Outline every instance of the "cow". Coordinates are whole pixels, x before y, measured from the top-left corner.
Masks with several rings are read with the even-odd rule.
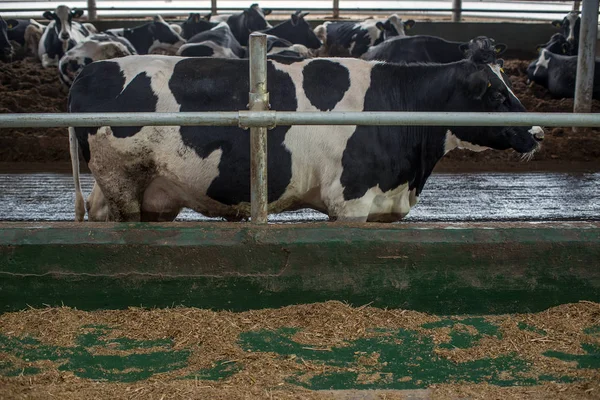
[[[179,48],[177,55],[188,57],[207,57],[230,58],[242,58],[246,56],[246,49],[241,46],[231,31],[229,26],[226,22],[222,22],[210,30],[199,33],[190,38],[187,43]]]
[[[72,20],[74,18],[80,18],[83,14],[83,10],[77,9],[72,10],[67,6],[61,5],[56,8],[54,12],[47,11],[42,15],[50,21],[41,38],[38,49],[38,55],[43,67],[57,66],[60,59],[68,50],[72,48],[90,34],[89,30],[82,24]]]
[[[417,62],[432,63],[449,63],[458,61],[465,58],[469,49],[469,42],[464,42],[448,41],[438,37],[421,35],[406,37],[398,37],[390,39],[380,44],[369,49],[361,58],[368,60],[374,60],[398,63],[399,62],[413,63]],[[494,44],[494,50],[496,55],[500,55],[507,49],[505,44]]]
[[[14,52],[14,50],[10,41],[7,33],[8,29],[8,25],[6,21],[0,16],[0,59],[3,61],[7,61],[11,60]]]
[[[226,22],[230,27],[233,34],[240,44],[244,46],[248,45],[249,34],[256,31],[262,31],[273,27],[266,21],[265,16],[271,13],[271,9],[261,9],[258,4],[254,3],[246,10],[240,13],[229,15],[224,15],[212,17],[212,20],[216,22]]]
[[[536,49],[539,55],[543,49],[545,49],[552,53],[564,55],[575,55],[574,50],[571,44],[567,39],[562,33],[554,33],[548,43],[538,45]]]
[[[211,29],[217,26],[219,23],[210,21],[211,13],[202,16],[198,13],[190,13],[187,20],[180,24],[182,30],[181,35],[184,39],[188,40],[197,34]]]
[[[561,33],[565,36],[572,47],[574,52],[572,55],[576,55],[578,51],[578,47],[580,30],[581,19],[576,11],[571,11],[561,20],[556,20],[552,21],[552,25],[561,29]]]
[[[273,35],[267,35],[267,52],[268,58],[275,58],[276,55],[280,56],[291,57],[298,59],[304,59],[312,57],[311,51],[305,45],[299,44],[294,44],[291,42]],[[246,55],[249,57],[249,54]]]
[[[168,24],[164,20],[160,15],[154,17],[153,21],[137,27],[129,28],[110,29],[105,32],[125,38],[134,46],[137,53],[141,55],[156,53],[175,54],[178,50],[186,41]]]
[[[60,60],[58,69],[61,82],[67,86],[70,86],[83,67],[95,61],[117,58],[137,54],[133,46],[127,39],[108,34],[97,34],[89,37],[79,43],[65,54]]]
[[[287,40],[293,44],[300,44],[305,46],[310,49],[316,49],[320,48],[322,43],[317,37],[308,23],[307,23],[304,18],[309,13],[307,12],[298,11],[291,15],[290,19],[272,28],[262,31],[263,33]]]
[[[531,156],[538,148],[544,132],[540,127],[478,126],[275,126],[268,135],[268,208],[270,213],[309,207],[328,214],[331,220],[364,222],[369,221],[393,222],[402,219],[416,203],[430,174],[443,155],[455,148],[513,150]],[[172,221],[184,206],[208,216],[239,220],[250,217],[250,146],[248,133],[236,126],[209,127],[103,126],[69,128],[76,197],[76,220],[83,220],[85,209],[79,182],[79,149],[96,180],[95,196],[104,202],[103,208],[88,203],[89,209],[105,209],[107,214],[89,217],[117,221]],[[289,63],[267,60],[268,90],[272,108],[279,111],[363,111],[522,112],[526,111],[513,92],[509,80],[496,62],[483,63],[472,61],[483,57],[471,58],[448,64],[392,64],[349,58],[318,58]],[[68,108],[72,113],[232,111],[247,109],[249,94],[248,61],[212,58],[148,57],[130,56],[90,64],[83,69],[71,87]]]
[[[384,20],[371,18],[359,23],[344,21],[328,21],[321,25],[317,26],[314,30],[317,37],[324,44],[319,53],[329,56],[348,56],[359,57],[365,53],[370,47],[378,44],[392,37],[398,36],[402,37],[406,36],[405,31],[411,28],[415,24],[415,20],[408,20],[404,22],[395,13]]]
[[[26,20],[24,19],[10,19],[6,21],[8,25],[8,39],[19,44],[23,49],[32,54],[37,56],[39,43],[46,27],[33,19]]]
[[[528,79],[528,83],[533,82],[547,88],[549,92],[553,97],[560,98],[574,98],[577,67],[577,56],[565,56],[553,53],[544,48],[538,59],[532,62],[527,69]],[[600,59],[596,58],[594,74],[593,91],[592,95],[594,99],[600,100]]]

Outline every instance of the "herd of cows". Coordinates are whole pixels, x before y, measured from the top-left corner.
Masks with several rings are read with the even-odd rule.
[[[19,42],[35,51],[44,66],[58,67],[62,82],[70,86],[69,113],[140,112],[233,111],[247,109],[249,88],[247,50],[249,33],[259,31],[268,34],[268,88],[272,109],[282,111],[409,111],[482,112],[524,112],[499,59],[507,47],[487,37],[478,37],[466,42],[452,42],[432,36],[405,36],[415,21],[404,21],[396,15],[362,22],[325,22],[313,30],[300,11],[273,28],[266,20],[267,11],[254,4],[239,14],[214,17],[193,13],[181,24],[167,24],[161,17],[136,28],[97,32],[93,26],[72,21],[82,14],[63,5],[43,15],[51,21],[46,28],[32,21],[2,21],[4,41],[10,44],[5,34],[19,28]],[[268,200],[271,213],[308,207],[328,214],[331,220],[392,222],[402,219],[416,203],[437,162],[455,147],[476,151],[511,148],[529,158],[539,147],[545,133],[541,127],[329,126],[278,126],[268,132]],[[250,217],[250,146],[248,133],[238,127],[194,127],[107,126],[69,129],[76,194],[76,220],[83,220],[86,210],[91,221],[172,221],[184,207],[206,215],[241,221]],[[555,23],[565,30],[553,36],[527,71],[531,80],[569,94],[557,81],[572,73],[567,67],[577,50],[578,21],[570,15]],[[79,183],[79,155],[80,151],[97,181],[85,204]],[[11,51],[5,44],[4,57]]]

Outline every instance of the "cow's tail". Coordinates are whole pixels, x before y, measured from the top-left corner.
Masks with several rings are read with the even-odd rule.
[[[72,170],[75,188],[75,221],[79,222],[83,221],[85,213],[85,207],[83,195],[81,189],[80,182],[79,153],[79,146],[74,127],[69,127],[69,131],[70,153],[72,164]]]

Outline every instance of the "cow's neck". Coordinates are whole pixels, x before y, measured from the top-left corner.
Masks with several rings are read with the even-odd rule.
[[[126,39],[130,41],[138,53],[143,55],[147,53],[151,46],[153,42],[153,37],[148,30],[149,24],[148,24],[138,28],[128,29],[124,29],[123,35]]]

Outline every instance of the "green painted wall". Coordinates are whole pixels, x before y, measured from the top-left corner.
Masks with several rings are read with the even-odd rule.
[[[64,304],[82,309],[185,305],[211,308],[240,310],[337,299],[360,305],[368,303],[382,307],[399,307],[442,314],[524,312],[538,311],[554,305],[581,300],[600,301],[600,225],[590,223],[543,224],[409,225],[378,225],[305,224],[255,227],[249,224],[208,223],[190,224],[20,224],[2,223],[0,227],[0,311],[10,311],[35,306]]]

